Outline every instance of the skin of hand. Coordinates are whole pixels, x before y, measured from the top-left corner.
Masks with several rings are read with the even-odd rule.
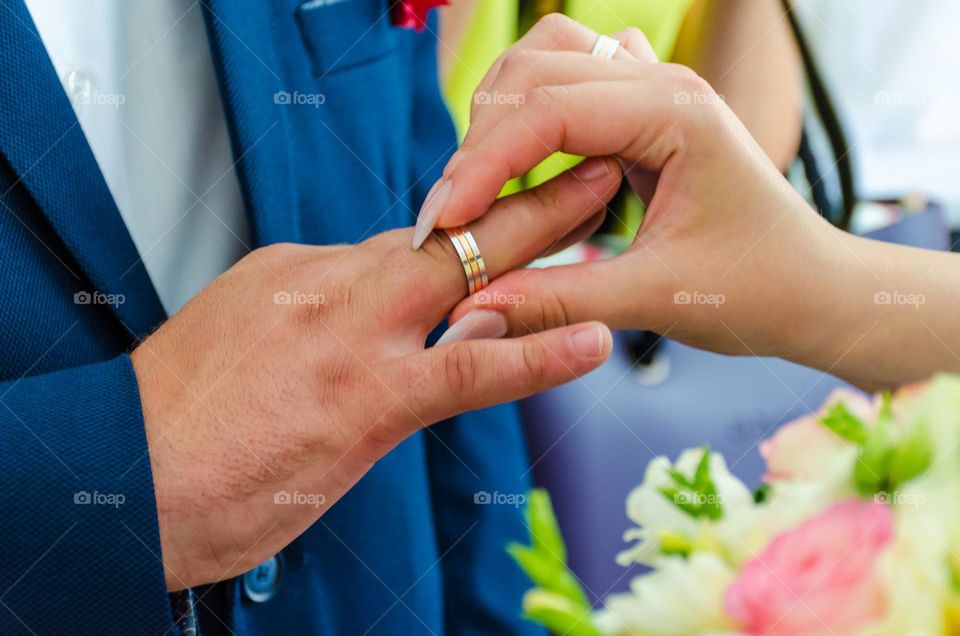
[[[522,173],[556,150],[589,156],[614,156],[621,162],[633,188],[648,202],[647,215],[632,247],[619,257],[597,262],[510,272],[482,293],[462,301],[452,314],[453,322],[479,307],[506,315],[513,335],[594,319],[615,328],[648,329],[691,345],[724,353],[778,356],[836,374],[867,389],[894,386],[928,376],[938,370],[960,370],[960,256],[878,243],[844,234],[819,217],[778,171],[730,109],[705,81],[683,66],[657,63],[637,31],[618,34],[628,50],[615,60],[598,60],[587,54],[598,34],[562,16],[548,16],[493,66],[479,89],[525,96],[518,108],[477,104],[465,142],[444,170],[449,195],[435,222],[443,228],[479,218],[507,179]]]
[[[802,63],[779,0],[694,0],[684,20],[670,61],[688,66],[708,81],[734,111],[780,171],[784,173],[796,156],[802,128]],[[446,78],[457,57],[464,35],[477,7],[478,0],[458,0],[439,9],[441,21],[438,60],[441,78]]]
[[[380,458],[415,431],[458,413],[520,398],[570,380],[594,369],[608,357],[613,343],[607,327],[596,322],[503,341],[507,321],[494,311],[480,317],[458,342],[424,349],[426,336],[467,292],[461,261],[446,236],[431,234],[420,251],[411,250],[411,228],[377,235],[356,246],[322,247],[280,244],[255,250],[218,278],[134,350],[131,356],[139,386],[155,487],[163,561],[170,591],[237,576],[281,549],[324,514]],[[501,199],[484,219],[471,227],[492,277],[533,259],[594,224],[621,181],[619,169],[612,159],[595,159],[588,168],[577,167],[536,189]],[[283,492],[302,494],[292,502],[274,501]]]

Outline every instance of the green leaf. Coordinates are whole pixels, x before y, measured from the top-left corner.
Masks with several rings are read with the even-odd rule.
[[[954,592],[960,592],[960,560],[954,556],[952,552],[947,556],[947,565],[950,577],[950,583]]]
[[[541,587],[550,587],[555,586],[559,572],[563,570],[562,566],[558,566],[556,560],[531,547],[525,546],[518,543],[512,543],[507,546],[507,551],[534,584]]]
[[[866,424],[858,418],[840,401],[830,406],[821,418],[820,422],[838,436],[849,441],[863,445],[868,439],[868,430]]]
[[[865,441],[858,456],[854,469],[854,482],[859,492],[863,495],[871,495],[881,491],[885,492],[890,490],[889,479],[890,469],[895,447],[894,443],[889,434],[889,425],[880,420]]]
[[[896,446],[890,459],[888,485],[893,490],[926,471],[933,461],[934,454],[927,427],[919,423],[908,431],[906,435]]]
[[[710,450],[709,446],[704,447],[701,459],[697,466],[694,476],[694,486],[699,489],[714,485],[710,476]]]
[[[544,489],[533,489],[528,493],[527,501],[526,516],[534,547],[539,549],[554,557],[559,563],[565,563],[567,558],[566,550],[556,518],[554,514],[549,494]]]
[[[507,551],[536,586],[535,591],[548,592],[564,599],[573,606],[580,609],[581,614],[590,612],[590,606],[586,595],[579,581],[566,564],[566,550],[548,494],[542,490],[533,490],[528,494],[525,514],[531,538],[531,545],[527,546],[515,542],[507,546]]]
[[[892,398],[890,391],[886,390],[881,395],[881,400],[877,416],[877,423],[888,423],[893,421]]]
[[[753,493],[753,497],[754,503],[758,504],[762,504],[766,502],[770,494],[771,488],[769,484],[765,483],[759,486]]]
[[[571,602],[562,596],[541,590],[531,590],[524,594],[523,603],[524,614],[530,619],[548,628],[551,632],[568,636],[602,636],[601,631],[592,623],[592,613],[589,606],[584,607]]]
[[[696,487],[695,481],[688,478],[682,473],[676,469],[671,467],[672,468],[667,469],[667,473],[673,480],[677,484],[684,488],[694,490]]]
[[[536,549],[513,543],[506,548],[508,552],[537,587],[560,595],[572,602],[584,606],[588,606],[587,598],[579,582],[566,565]]]
[[[705,517],[712,520],[722,519],[723,511],[716,486],[710,474],[710,447],[705,447],[692,477],[688,477],[674,467],[667,469],[667,474],[675,484],[668,486],[661,487],[657,490],[677,508],[695,518]]]
[[[663,487],[658,489],[661,494],[676,507],[693,517],[698,518],[704,514],[699,505],[695,503],[694,493],[685,489],[681,490],[673,487]]]

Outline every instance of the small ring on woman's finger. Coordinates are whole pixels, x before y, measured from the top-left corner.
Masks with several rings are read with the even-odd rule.
[[[599,35],[593,48],[591,55],[602,59],[612,59],[616,53],[620,46],[620,41],[605,35]]]

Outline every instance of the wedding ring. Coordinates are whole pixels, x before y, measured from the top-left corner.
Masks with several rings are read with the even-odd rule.
[[[489,282],[488,273],[477,243],[469,229],[465,226],[461,226],[444,230],[458,254],[466,276],[469,294],[473,294],[485,288]]]
[[[600,35],[595,44],[591,53],[592,56],[604,59],[612,59],[621,44],[618,40],[604,35]]]

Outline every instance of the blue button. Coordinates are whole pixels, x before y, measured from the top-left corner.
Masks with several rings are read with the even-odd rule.
[[[274,597],[279,588],[282,571],[282,566],[280,555],[274,555],[243,575],[243,584],[244,592],[251,601],[259,603],[265,602]]]

